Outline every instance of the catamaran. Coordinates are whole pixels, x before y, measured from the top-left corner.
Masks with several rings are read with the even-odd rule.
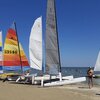
[[[57,25],[57,20],[56,11],[55,0],[48,0],[47,3],[47,9],[46,24],[46,72],[50,74],[55,74],[57,75],[58,73],[59,77],[59,80],[57,81],[52,82],[48,83],[45,83],[44,86],[48,86],[61,85],[75,83],[84,81],[87,79],[84,77],[76,78],[72,79],[74,78],[69,78],[69,79],[68,81],[67,76],[63,77],[62,78],[61,67],[60,53],[59,44],[58,32]]]
[[[18,71],[19,69],[21,73],[19,74],[22,74],[23,72],[23,67],[28,66],[29,66],[28,60],[20,43],[18,39],[17,31],[16,30],[16,23],[12,24],[15,26],[14,28],[10,28],[8,29],[4,45],[3,56],[3,69],[6,70],[14,70],[14,72],[12,73],[8,74],[10,73],[4,73],[6,76],[6,74],[12,76],[20,75],[17,73],[15,73],[16,69]]]
[[[42,42],[43,42],[42,35],[42,17],[40,17],[37,19],[36,19],[34,24],[31,30],[29,42],[29,47],[30,63],[30,67],[34,68],[35,69],[42,70],[43,63],[43,59],[45,58],[45,73],[46,75],[43,74],[43,76],[36,76],[35,78],[33,74],[32,83],[34,83],[34,80],[41,80],[41,86],[48,86],[61,85],[73,83],[85,81],[86,79],[85,77],[77,78],[73,79],[73,76],[68,76],[62,77],[61,70],[60,52],[59,47],[58,35],[57,24],[56,12],[55,5],[55,0],[48,0],[47,5],[47,10],[46,27],[46,32],[45,47],[43,47]],[[49,81],[46,83],[42,83],[46,80],[50,80],[52,79],[59,79],[57,82],[57,80],[53,82],[48,83],[50,82]],[[43,55],[43,51],[41,50],[45,49],[45,56],[44,58]]]

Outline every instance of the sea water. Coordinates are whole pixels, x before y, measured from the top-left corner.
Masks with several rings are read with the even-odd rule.
[[[80,77],[86,77],[87,75],[87,70],[90,68],[86,67],[62,67],[62,75],[65,76],[73,75],[75,78]],[[95,85],[100,85],[100,78],[98,79],[93,78],[93,81]],[[93,69],[93,68],[92,67],[92,69]],[[100,72],[99,71],[99,73],[100,73]],[[94,72],[94,74],[95,74],[95,73]],[[87,81],[86,80],[86,82],[87,82]]]
[[[73,75],[75,78],[78,77],[82,77],[87,76],[87,72],[88,68],[86,67],[62,67],[62,75],[65,76]]]

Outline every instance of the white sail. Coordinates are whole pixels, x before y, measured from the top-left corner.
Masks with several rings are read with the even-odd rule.
[[[99,52],[96,63],[94,69],[94,71],[100,71],[100,50]]]
[[[3,60],[2,49],[2,31],[0,31],[0,73],[3,73],[3,67],[2,69],[3,64]]]
[[[42,70],[42,17],[40,17],[36,19],[33,26],[32,27],[30,35],[29,44],[29,49],[30,63],[30,67],[38,70]]]

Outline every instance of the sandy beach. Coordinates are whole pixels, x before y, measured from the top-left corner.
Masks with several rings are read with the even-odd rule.
[[[11,82],[7,82],[3,83],[4,82],[0,81],[0,100],[99,100],[100,98],[100,86],[95,86],[91,89],[89,89],[87,85],[81,84],[68,85],[64,86],[54,87],[45,87],[45,88],[38,86],[31,85],[21,84],[16,84]]]

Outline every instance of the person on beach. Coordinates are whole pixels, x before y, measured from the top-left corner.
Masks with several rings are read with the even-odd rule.
[[[87,72],[88,78],[88,82],[89,88],[93,87],[93,75],[94,73],[91,67],[90,66]]]
[[[30,73],[30,71],[28,69],[25,73],[18,77],[19,78],[15,81],[17,82],[23,80],[26,82],[30,79],[27,77]]]

